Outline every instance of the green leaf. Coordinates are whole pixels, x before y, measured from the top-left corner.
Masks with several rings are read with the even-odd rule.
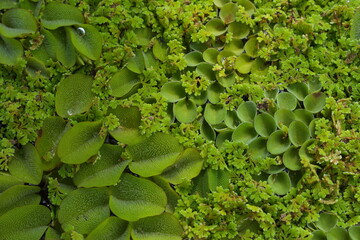
[[[337,216],[331,213],[321,213],[319,219],[316,223],[316,226],[321,230],[325,232],[327,232],[334,228],[336,225],[338,221],[338,220]]]
[[[216,131],[221,132],[217,135],[215,143],[216,147],[221,148],[223,144],[226,140],[231,141],[232,139],[233,130],[217,129],[215,128]],[[226,128],[226,125],[225,126]]]
[[[302,167],[301,160],[299,154],[299,149],[294,146],[291,146],[283,155],[283,163],[285,167],[293,171],[296,171],[301,169]]]
[[[206,25],[206,30],[215,36],[219,36],[225,33],[227,29],[224,23],[221,19],[217,18],[212,18]]]
[[[270,114],[266,113],[262,113],[260,114],[255,116],[254,121],[254,125],[255,129],[258,133],[260,135],[264,137],[267,137],[276,130],[276,124],[274,119]]]
[[[174,113],[177,120],[182,123],[189,123],[193,122],[196,119],[197,115],[197,109],[196,105],[194,101],[190,99],[185,99],[181,100],[174,105]]]
[[[236,0],[237,3],[245,8],[245,11],[250,15],[251,15],[255,12],[255,8],[256,9],[254,4],[251,1],[247,0]]]
[[[306,141],[301,147],[299,151],[299,155],[302,160],[310,162],[311,161],[314,159],[314,154],[309,151],[308,148],[311,145],[316,141],[314,139],[310,139]]]
[[[35,19],[33,15],[28,11],[24,9],[19,8],[15,8],[7,11],[3,14],[2,19],[2,23],[0,23],[0,34],[8,38],[14,38],[23,36],[23,35],[35,33],[37,29],[37,24]]]
[[[204,116],[205,120],[210,124],[212,125],[221,123],[225,118],[226,112],[226,110],[223,104],[215,104],[207,103],[205,107]]]
[[[0,35],[0,63],[3,64],[11,65],[15,65],[22,56],[23,54],[23,48],[21,44],[18,40],[7,38]]]
[[[130,240],[130,230],[128,226],[128,222],[125,221],[117,217],[111,216],[98,225],[87,237],[86,240]]]
[[[211,191],[216,191],[216,188],[220,186],[225,189],[229,188],[230,178],[230,174],[228,171],[224,170],[216,170],[208,168],[207,170],[201,172],[199,176],[194,179],[194,192],[199,194],[204,197],[205,196]]]
[[[254,160],[260,160],[266,158],[266,157],[268,154],[267,148],[266,146],[267,142],[267,138],[265,137],[258,137],[249,144],[248,149],[247,151],[250,158]]]
[[[25,182],[23,182],[13,176],[9,174],[4,172],[0,172],[0,193],[1,193],[7,189],[13,186],[17,185],[21,185]]]
[[[64,27],[51,31],[51,33],[54,37],[56,40],[56,56],[57,60],[61,62],[65,67],[69,68],[75,65],[77,57],[75,49],[71,41],[70,35],[68,31],[66,31]]]
[[[304,98],[304,106],[306,110],[312,113],[316,113],[321,111],[325,106],[326,102],[326,96],[324,93],[320,92],[317,92],[310,94]]]
[[[204,61],[202,55],[202,53],[198,51],[193,51],[191,52],[187,54],[186,54],[184,58],[188,66],[196,66],[200,63]]]
[[[278,155],[284,152],[290,147],[291,143],[287,135],[284,131],[280,130],[278,130],[274,132],[269,136],[267,144],[267,148],[270,153],[274,155]]]
[[[56,150],[59,142],[62,137],[69,128],[65,121],[61,117],[53,116],[55,117],[50,117],[44,120],[42,129],[41,134],[35,142],[35,146],[38,152],[41,159],[42,167],[43,171],[47,171],[51,170],[60,164],[60,159],[56,153]]]
[[[228,24],[235,21],[236,14],[238,10],[238,8],[237,4],[231,2],[222,6],[219,13],[219,16],[224,23],[227,24]]]
[[[76,7],[65,4],[53,2],[52,2],[48,4],[47,4],[44,10],[42,20],[42,24],[45,28],[52,29],[56,29],[60,27],[67,26],[69,26],[77,24],[83,24],[84,22],[84,18],[80,10]]]
[[[293,112],[295,115],[296,120],[298,120],[302,122],[308,126],[309,126],[311,122],[314,118],[313,114],[310,112],[304,109],[297,109],[294,111]]]
[[[228,51],[234,53],[235,55],[239,55],[243,53],[244,52],[244,48],[243,41],[240,39],[233,39],[233,40],[225,45],[224,50],[224,51]]]
[[[360,238],[360,226],[351,226],[348,230],[349,235],[351,239],[352,240],[359,240]]]
[[[250,27],[247,25],[243,23],[237,22],[231,22],[228,27],[228,31],[233,34],[233,38],[238,39],[243,39],[247,37],[250,32]]]
[[[128,146],[127,149],[133,161],[130,163],[129,167],[131,171],[144,177],[148,177],[158,175],[166,168],[171,165],[174,164],[178,156],[183,149],[176,138],[174,136],[161,133],[157,133],[139,143],[134,145]]]
[[[160,176],[169,182],[173,184],[179,184],[187,180],[189,180],[197,176],[200,172],[202,168],[203,164],[203,160],[200,154],[197,150],[192,148],[188,148],[181,153],[178,157],[177,161],[172,165],[164,170]]]
[[[289,109],[281,108],[282,109],[278,109],[274,114],[274,118],[277,125],[280,128],[284,125],[288,127],[295,119],[296,118],[294,113],[290,110]]]
[[[92,77],[81,74],[73,74],[61,81],[57,88],[55,96],[55,108],[58,115],[64,118],[74,115],[80,114],[85,112],[89,110],[93,102],[95,95],[91,92],[93,81]]]
[[[208,48],[203,52],[202,56],[205,61],[206,62],[212,64],[216,64],[217,62],[217,57],[219,53],[218,49],[214,48]]]
[[[257,57],[259,49],[259,44],[256,38],[254,37],[255,38],[251,38],[245,43],[244,48],[245,51],[247,55],[254,58],[255,57]]]
[[[77,123],[68,131],[64,134],[59,143],[57,152],[62,162],[70,164],[79,164],[87,161],[91,157],[97,154],[105,139],[104,133],[100,135],[102,124],[99,120],[96,122],[83,122]]]
[[[203,120],[200,128],[200,132],[203,137],[207,140],[212,141],[214,141],[216,136],[214,129],[204,120]]]
[[[299,121],[293,121],[290,125],[288,131],[289,138],[292,144],[296,146],[300,146],[306,141],[310,138],[310,133],[309,129],[303,122]]]
[[[18,207],[11,210],[6,213],[0,217],[0,231],[2,239],[11,240],[18,240],[22,239],[31,240],[39,240],[45,231],[47,227],[51,220],[50,210],[44,206],[38,205],[28,205],[26,206]]]
[[[153,54],[155,57],[156,58],[163,62],[167,59],[168,49],[166,45],[157,40],[156,39],[152,50]]]
[[[86,24],[80,24],[82,25],[77,25],[77,28],[68,27],[66,28],[67,32],[69,32],[72,43],[78,52],[91,59],[92,60],[96,60],[100,57],[102,49],[103,42],[102,37],[98,31],[94,26]]]
[[[248,122],[243,122],[245,123],[240,124],[234,131],[232,135],[232,140],[235,142],[241,142],[247,144],[248,144],[255,139],[258,135],[254,128],[252,123]]]
[[[353,39],[360,39],[360,10],[358,9],[357,9],[354,14],[352,20],[352,24],[350,34]]]
[[[58,220],[64,230],[70,228],[68,227],[73,226],[75,231],[82,234],[86,234],[90,233],[93,229],[110,216],[110,210],[108,205],[109,199],[108,193],[107,189],[103,188],[86,188],[84,189],[78,189],[71,192],[66,196],[62,202],[58,211]]]
[[[216,76],[213,70],[212,71],[213,65],[205,62],[199,63],[196,67],[195,71],[203,78],[205,78],[209,80],[210,81],[212,81],[216,79]]]
[[[26,205],[35,205],[40,203],[41,199],[40,195],[34,194],[39,192],[40,191],[40,187],[34,186],[20,185],[16,185],[9,188],[0,194],[0,216],[10,210],[16,207],[18,207]]]
[[[5,9],[9,9],[18,7],[18,1],[16,0],[2,0],[0,3],[0,10]]]
[[[168,213],[164,213],[160,215],[144,218],[132,223],[132,230],[131,235],[133,240],[181,240],[183,231],[181,226],[177,219],[172,215]]]
[[[298,100],[303,101],[306,96],[308,95],[309,91],[309,90],[308,86],[304,83],[301,83],[300,82],[292,84],[287,87],[287,90],[294,95],[295,95]]]
[[[216,104],[220,102],[220,94],[223,93],[224,93],[224,87],[220,85],[216,80],[215,82],[210,85],[207,89],[207,93],[208,99],[211,103]]]
[[[26,62],[27,62],[26,67],[25,69],[28,74],[33,77],[40,76],[47,78],[50,78],[51,73],[48,70],[42,61],[32,57],[27,57],[29,58],[25,58]]]
[[[130,145],[136,144],[142,141],[144,137],[140,135],[139,128],[141,121],[141,115],[139,109],[136,107],[125,107],[119,106],[115,109],[109,109],[107,114],[112,114],[116,116],[119,120],[120,126],[113,130],[109,131],[112,137],[113,137],[118,141]]]
[[[244,74],[248,74],[250,71],[252,66],[252,62],[250,58],[246,53],[243,53],[237,57],[235,63],[235,68],[239,73]]]
[[[327,233],[327,240],[350,240],[350,237],[346,229],[339,227],[335,227],[337,228],[334,228]]]
[[[82,164],[80,169],[75,175],[73,179],[74,182],[77,187],[87,187],[85,188],[94,187],[99,187],[115,185],[119,182],[120,176],[130,161],[131,160],[120,161],[123,150],[121,146],[106,144],[104,144],[101,148],[99,152],[99,157],[95,163],[86,163]]]
[[[138,40],[139,45],[144,46],[148,46],[150,42],[154,35],[151,29],[147,27],[143,28],[139,28],[134,30],[134,32],[136,36],[137,42]]]
[[[119,184],[111,188],[110,205],[111,211],[116,215],[122,219],[129,221],[136,221],[142,218],[155,215],[161,214],[165,209],[167,201],[166,195],[164,191],[157,185],[149,180],[141,178],[136,177],[132,175],[126,173],[121,176]]]
[[[275,174],[271,174],[268,179],[268,182],[274,192],[279,195],[283,195],[287,194],[291,187],[291,182],[289,176],[286,172],[282,172]]]
[[[164,98],[169,102],[176,102],[185,98],[186,97],[186,93],[184,87],[182,87],[182,83],[179,81],[171,81],[164,84],[161,89],[161,93]]]
[[[128,60],[127,68],[131,71],[135,73],[141,74],[144,71],[145,67],[144,53],[142,51],[138,50],[134,53],[136,54]]]
[[[170,184],[161,177],[157,176],[155,176],[150,179],[154,182],[160,187],[163,189],[167,197],[167,203],[165,212],[174,213],[176,207],[180,198],[179,194],[178,194]]]
[[[220,8],[225,5],[225,4],[230,2],[230,0],[214,0],[214,4],[218,7]]]
[[[41,166],[41,161],[38,152],[32,144],[29,143],[20,149],[16,150],[13,158],[10,162],[8,166],[10,173],[14,176],[22,181],[32,184],[37,185],[41,182],[42,178],[42,174],[43,172]]]
[[[132,71],[131,72],[128,68],[124,68],[119,71],[110,79],[109,83],[109,87],[111,90],[111,95],[117,97],[123,97],[130,92],[136,88],[140,83],[138,74]]]
[[[312,240],[327,240],[327,238],[324,232],[320,230],[315,230],[317,231],[313,231],[312,234],[313,235]]]
[[[295,109],[297,105],[297,101],[296,97],[292,94],[288,92],[283,92],[279,94],[278,94],[276,98],[277,104],[280,109],[284,108],[285,109],[291,110],[291,111]]]
[[[237,110],[237,112],[239,119],[243,122],[252,122],[254,119],[257,113],[257,107],[255,103],[251,101],[249,101],[241,103]]]
[[[240,123],[240,119],[239,119],[236,111],[227,111],[224,121],[225,125],[229,128],[231,129],[235,129]]]

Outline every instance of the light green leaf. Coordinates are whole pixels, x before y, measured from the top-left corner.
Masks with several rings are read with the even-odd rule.
[[[77,24],[83,24],[84,22],[84,18],[80,10],[76,7],[65,4],[53,2],[52,2],[48,4],[47,4],[44,10],[42,20],[42,24],[45,28],[52,29],[56,29],[60,27],[67,26],[69,26]]]
[[[185,99],[181,100],[174,105],[174,113],[177,120],[182,123],[189,123],[193,122],[196,118],[197,114],[197,109],[196,105],[194,101],[190,99]]]
[[[73,74],[61,81],[57,88],[55,96],[55,106],[57,114],[65,118],[70,116],[79,114],[85,112],[89,110],[95,97],[91,90],[92,89],[93,79],[89,76],[82,74]]]
[[[67,229],[68,227],[73,226],[75,231],[79,233],[84,234],[90,233],[93,229],[110,216],[110,210],[108,204],[109,198],[108,194],[107,189],[103,188],[93,188],[89,189],[78,189],[71,192],[66,196],[62,202],[58,211],[58,219],[63,229]]]
[[[161,177],[157,176],[155,176],[151,178],[151,180],[164,190],[165,193],[167,197],[167,203],[165,212],[174,213],[176,207],[180,198],[179,194],[178,194],[170,184]]]
[[[111,90],[111,95],[117,97],[123,97],[130,92],[136,88],[140,83],[138,74],[132,71],[131,72],[128,68],[124,68],[119,71],[111,78],[109,82],[109,86]]]
[[[212,125],[221,123],[225,118],[226,112],[226,110],[223,104],[215,104],[207,103],[205,107],[204,116],[205,120],[210,124]]]
[[[252,141],[255,140],[258,135],[254,128],[253,124],[249,122],[243,122],[245,123],[241,123],[234,131],[232,135],[232,140],[235,142],[241,142],[247,144],[248,144]]]
[[[86,163],[82,164],[79,171],[75,175],[73,179],[74,182],[77,187],[87,187],[85,188],[94,187],[98,187],[109,186],[117,184],[120,178],[120,176],[130,161],[120,161],[123,148],[117,145],[104,144],[101,148],[99,152],[99,157],[95,163]]]
[[[0,193],[1,193],[7,189],[13,186],[17,185],[21,185],[25,182],[23,182],[11,175],[5,172],[0,172]]]
[[[3,14],[2,19],[2,23],[0,23],[0,34],[8,38],[22,37],[23,35],[35,33],[37,29],[37,24],[35,19],[33,15],[28,11],[24,9],[19,8],[15,8],[7,11]]]
[[[194,193],[198,193],[203,197],[207,195],[210,191],[216,191],[216,189],[219,185],[225,189],[229,187],[230,179],[230,174],[228,171],[224,170],[216,170],[208,168],[207,170],[201,172],[198,177],[197,177],[193,180],[194,182]]]
[[[56,153],[56,150],[59,142],[62,137],[69,128],[65,121],[61,117],[53,116],[55,117],[50,117],[44,120],[42,130],[40,135],[35,143],[35,146],[38,152],[41,159],[42,167],[43,171],[47,171],[51,170],[60,164],[60,159]]]
[[[67,32],[69,32],[72,43],[78,52],[79,52],[92,60],[96,60],[100,57],[103,43],[102,37],[101,36],[97,29],[91,25],[86,24],[76,25],[77,28],[68,27],[66,28]]]
[[[127,68],[131,71],[135,73],[141,74],[144,71],[145,67],[144,54],[142,51],[138,50],[134,53],[136,54],[128,60]]]
[[[267,148],[270,153],[274,155],[278,155],[284,152],[289,148],[291,143],[286,133],[281,130],[278,130],[274,132],[269,136],[267,144]]]
[[[315,223],[318,228],[325,232],[327,232],[334,228],[336,225],[338,221],[338,219],[336,215],[331,213],[321,213],[318,221]]]
[[[44,206],[40,205],[28,205],[26,206],[18,207],[11,210],[6,213],[0,217],[0,231],[2,239],[11,240],[18,240],[22,239],[31,240],[39,240],[44,233],[48,226],[51,220],[50,210]]]
[[[15,65],[22,56],[23,54],[23,48],[21,44],[18,40],[7,38],[0,35],[0,63],[3,64],[11,65]]]
[[[69,32],[65,30],[66,29],[62,27],[55,30],[51,31],[51,33],[54,37],[56,40],[56,56],[57,60],[61,62],[65,67],[69,68],[75,65],[77,56],[76,57],[76,52],[71,40]]]
[[[274,118],[269,114],[265,112],[255,116],[254,121],[254,125],[255,129],[259,134],[260,135],[264,137],[267,137],[276,130],[276,124]]]
[[[156,58],[163,62],[167,59],[168,49],[168,47],[164,44],[157,40],[156,39],[152,50],[152,51],[155,57]]]
[[[280,92],[282,93],[278,94],[276,98],[277,104],[280,109],[283,108],[287,109],[292,111],[293,110],[295,109],[297,105],[297,101],[296,97],[292,94],[288,92]]]
[[[303,103],[306,110],[312,113],[316,113],[321,111],[325,106],[326,102],[326,96],[324,93],[320,92],[317,92],[310,94],[307,96],[305,98]]]
[[[238,22],[234,22],[230,24],[228,28],[228,31],[232,33],[234,38],[237,39],[243,39],[247,37],[250,32],[250,27],[247,25],[243,23]]]
[[[219,13],[219,16],[224,23],[227,24],[231,23],[231,22],[235,21],[236,14],[238,10],[238,8],[237,4],[231,2],[222,6]]]
[[[57,152],[62,162],[70,164],[79,164],[87,161],[91,157],[97,154],[105,139],[104,133],[100,135],[102,124],[99,120],[96,122],[81,122],[76,124],[68,131],[64,134],[59,143]]]
[[[18,7],[18,1],[16,0],[4,0],[0,1],[0,10],[5,9],[9,9]]]
[[[283,163],[285,167],[293,171],[296,171],[301,169],[302,167],[301,160],[299,154],[299,149],[294,146],[291,146],[283,155]]]
[[[182,87],[182,83],[179,81],[171,81],[164,84],[161,89],[161,93],[164,98],[169,102],[176,102],[186,97],[186,93],[184,87]]]
[[[166,169],[164,171],[160,176],[169,182],[173,184],[179,184],[185,181],[185,180],[189,180],[197,176],[200,172],[202,168],[203,164],[203,160],[200,154],[197,150],[192,148],[188,148],[181,153],[178,157],[177,161],[172,165]]]
[[[25,182],[37,185],[41,182],[42,178],[42,174],[41,161],[38,152],[32,144],[28,143],[28,144],[24,146],[20,149],[17,149],[13,158],[10,162],[8,166],[10,173],[17,178]]]
[[[157,133],[139,143],[135,145],[130,146],[129,145],[127,149],[133,161],[130,163],[129,167],[131,171],[144,177],[148,177],[158,175],[166,168],[171,165],[174,164],[183,148],[182,147],[174,136],[161,133]]]
[[[142,218],[155,215],[161,214],[165,209],[167,201],[166,195],[164,191],[157,185],[149,180],[141,178],[136,177],[130,174],[125,173],[121,176],[120,183],[114,187],[111,188],[110,205],[111,211],[116,215],[122,219],[129,221],[136,221]]]
[[[280,195],[284,195],[288,193],[291,187],[291,181],[288,174],[285,172],[281,172],[276,174],[271,174],[268,179],[268,182],[271,187],[276,194]]]
[[[149,217],[141,219],[136,222],[132,223],[132,230],[131,235],[133,240],[181,240],[183,231],[181,226],[177,219],[172,215],[168,213],[163,213],[163,214],[156,216]]]
[[[98,225],[87,237],[86,240],[130,240],[130,230],[128,226],[128,222],[125,221],[117,217],[111,216]]]
[[[240,120],[244,122],[252,122],[254,119],[257,113],[257,109],[256,104],[252,101],[249,101],[241,103],[237,110],[237,113]]]
[[[112,114],[116,116],[119,120],[120,126],[117,128],[108,132],[118,141],[130,145],[137,144],[145,138],[140,135],[139,128],[141,121],[141,115],[139,109],[136,107],[125,107],[119,106],[115,109],[109,109],[107,114]]]
[[[252,61],[249,56],[245,53],[243,53],[237,57],[235,63],[235,68],[239,73],[244,74],[248,74],[250,72],[252,65]]]
[[[340,227],[336,227],[331,230],[326,234],[327,238],[327,240],[350,240],[350,237],[346,229]]]
[[[196,66],[200,63],[204,61],[202,55],[202,53],[198,51],[193,51],[189,53],[184,56],[184,58],[188,66],[192,66],[190,67]]]
[[[310,133],[309,129],[303,122],[299,121],[293,121],[290,125],[288,131],[289,138],[292,144],[296,146],[300,146],[306,141],[310,138]]]
[[[215,19],[211,19],[206,25],[206,30],[215,36],[219,36],[225,33],[226,31],[226,27],[224,23],[221,19],[217,18],[213,18]]]
[[[39,204],[41,199],[40,195],[34,194],[41,190],[40,187],[34,186],[20,185],[16,185],[9,188],[0,194],[0,216],[10,210],[16,207],[18,207],[26,205],[34,205]]]

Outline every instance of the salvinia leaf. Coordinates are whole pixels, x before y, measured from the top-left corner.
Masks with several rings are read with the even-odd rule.
[[[19,41],[14,39],[7,38],[3,36],[0,35],[0,63],[3,64],[11,65],[15,65],[20,58],[22,57],[23,53],[23,47]]]
[[[28,11],[24,9],[19,8],[15,8],[5,12],[2,17],[2,23],[0,23],[0,34],[8,38],[10,38],[21,37],[22,35],[35,33],[35,32],[37,28],[37,24],[35,19],[33,15]]]
[[[57,152],[62,162],[70,164],[78,164],[82,163],[86,161],[91,157],[97,154],[103,143],[105,139],[105,134],[101,133],[102,125],[103,124],[99,121],[95,122],[81,122],[76,124],[68,131],[64,135],[61,139],[58,146]]]
[[[109,239],[116,240],[130,240],[130,230],[128,226],[128,222],[125,221],[117,217],[113,216],[111,216],[98,225],[87,237],[86,240],[111,240]]]

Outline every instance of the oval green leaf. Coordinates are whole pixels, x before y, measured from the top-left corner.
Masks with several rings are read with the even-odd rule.
[[[216,136],[214,129],[204,120],[203,120],[200,128],[200,132],[203,137],[207,140],[212,141],[214,141]]]
[[[218,49],[214,48],[208,48],[203,52],[202,56],[205,61],[206,62],[212,64],[216,64],[217,62],[217,57],[219,53]]]
[[[70,35],[68,31],[66,31],[64,27],[62,27],[55,30],[51,31],[51,33],[54,37],[56,41],[56,56],[57,60],[61,62],[65,67],[69,68],[75,65],[77,57],[75,49],[71,41]]]
[[[222,6],[221,10],[220,8],[219,16],[224,23],[227,24],[228,24],[235,21],[237,10],[238,12],[238,8],[237,4],[231,2]]]
[[[182,123],[188,123],[192,122],[196,119],[197,113],[197,108],[195,102],[190,99],[183,99],[175,104],[174,107],[174,113],[177,120]]]
[[[337,216],[331,213],[321,213],[319,218],[317,222],[316,221],[316,226],[320,229],[325,232],[327,232],[334,228],[336,225],[338,221],[338,220]]]
[[[109,87],[111,91],[110,95],[117,97],[122,97],[129,93],[130,92],[140,83],[138,74],[131,71],[127,68],[124,68],[119,71],[110,79],[109,83]]]
[[[184,59],[188,66],[192,66],[190,67],[196,66],[200,63],[204,61],[203,60],[202,53],[198,51],[193,51],[185,55]]]
[[[77,24],[83,24],[84,22],[84,18],[80,10],[77,8],[73,6],[65,4],[53,2],[50,2],[52,3],[47,4],[44,10],[42,20],[42,24],[45,28],[52,29],[56,29],[63,26],[69,26]]]
[[[164,84],[161,89],[161,93],[164,98],[169,102],[176,102],[186,97],[186,93],[184,87],[182,87],[182,83],[179,81],[172,81]]]
[[[240,119],[239,119],[236,111],[227,111],[226,114],[224,121],[225,125],[229,128],[231,129],[235,129],[240,123]]]
[[[282,108],[280,109],[279,109],[275,112],[274,117],[276,123],[279,128],[281,128],[283,125],[288,126],[295,120],[295,114],[291,111],[288,109]]]
[[[257,108],[256,104],[252,101],[249,101],[241,103],[237,110],[237,113],[240,120],[244,122],[252,122],[254,119],[257,113]]]
[[[314,158],[314,154],[309,151],[308,148],[311,145],[316,141],[313,139],[309,139],[302,145],[299,151],[299,155],[301,159],[307,162],[311,162]]]
[[[207,89],[207,93],[208,99],[211,103],[216,104],[220,102],[220,94],[224,92],[224,87],[220,85],[216,80],[215,82],[210,85]]]
[[[283,163],[285,167],[293,171],[297,171],[301,169],[302,167],[301,160],[299,154],[299,149],[294,146],[291,146],[283,155]]]
[[[64,134],[60,141],[58,145],[57,153],[60,158],[62,162],[70,164],[80,164],[87,161],[91,157],[97,154],[105,139],[105,135],[103,133],[101,134],[102,123],[99,121],[95,122],[81,122],[76,124],[69,130]]]
[[[279,195],[284,195],[288,193],[291,187],[291,181],[289,175],[285,172],[281,172],[276,174],[271,174],[268,179],[268,182],[274,192]]]
[[[93,82],[92,77],[81,74],[74,74],[61,81],[57,89],[55,96],[55,108],[58,115],[65,118],[70,116],[79,114],[85,112],[89,110],[92,104],[92,102],[95,96],[91,91]]]
[[[247,55],[254,58],[257,57],[259,49],[259,44],[256,38],[254,37],[255,38],[251,38],[245,43],[244,48],[245,51]]]
[[[295,109],[297,105],[297,101],[296,97],[292,94],[287,92],[283,92],[279,94],[278,94],[276,98],[277,104],[280,109],[282,108],[286,109],[291,110],[291,111]]]
[[[18,207],[11,210],[6,213],[0,217],[0,231],[2,239],[11,240],[18,240],[22,239],[31,240],[39,240],[44,233],[48,226],[51,220],[50,210],[44,206],[40,205],[28,205],[26,206]]]
[[[304,83],[299,82],[297,83],[292,84],[287,87],[287,90],[295,96],[298,100],[303,101],[306,96],[308,95],[309,91],[309,90],[308,86]]]
[[[309,126],[309,125],[314,118],[313,114],[310,112],[304,109],[297,109],[293,112],[295,115],[296,120],[298,120],[302,122],[308,126]]]
[[[112,187],[111,191],[110,202],[109,202],[111,210],[114,214],[122,219],[129,221],[136,221],[140,219],[145,217],[152,216],[160,214],[164,211],[167,202],[167,198],[165,193],[159,186],[147,179],[139,178],[127,173],[126,173],[121,176],[120,183],[113,187]]]
[[[221,19],[217,18],[212,18],[206,25],[206,30],[215,36],[219,36],[225,33],[226,31],[226,27],[224,23]]]
[[[96,60],[100,57],[103,43],[102,37],[98,31],[94,26],[86,24],[80,24],[82,25],[77,25],[76,29],[71,27],[66,28],[70,35],[70,38],[76,50],[85,56],[92,60]]]
[[[276,127],[276,123],[274,119],[270,114],[266,113],[262,113],[260,114],[255,116],[254,121],[254,125],[255,129],[258,133],[260,135],[264,137],[267,137],[275,131]]]
[[[252,62],[250,58],[246,53],[242,53],[242,54],[238,56],[235,62],[235,68],[239,73],[244,74],[248,74],[250,71],[252,66]]]
[[[2,23],[0,23],[0,34],[8,38],[14,38],[23,36],[23,35],[35,33],[37,29],[37,24],[35,19],[33,15],[28,11],[24,9],[20,8],[15,8],[7,11],[3,14],[2,19]]]
[[[346,229],[340,227],[336,227],[331,230],[326,234],[327,236],[327,240],[350,240],[350,237]]]
[[[259,137],[254,140],[248,145],[248,149],[247,151],[250,158],[257,161],[263,159],[268,155],[267,146],[267,138],[265,137]]]
[[[284,152],[289,148],[291,143],[286,133],[281,130],[279,130],[274,132],[269,136],[267,144],[267,148],[270,153],[274,155],[278,155]]]
[[[305,98],[303,103],[306,110],[312,113],[316,113],[321,111],[325,106],[326,102],[326,95],[323,93],[319,92],[315,92],[315,93],[310,94],[307,96]]]
[[[310,133],[309,129],[303,122],[299,121],[293,121],[290,125],[288,131],[289,138],[292,144],[296,146],[300,146],[310,138]]]
[[[134,145],[128,146],[127,149],[133,161],[130,163],[129,167],[131,171],[144,177],[148,177],[158,175],[166,168],[175,163],[179,154],[183,149],[176,138],[174,136],[161,133],[157,133],[139,143]]]
[[[133,240],[181,240],[183,231],[181,226],[177,219],[172,215],[168,213],[163,213],[163,214],[155,216],[144,218],[132,223],[132,230],[131,235]]]
[[[98,225],[86,238],[86,240],[108,240],[112,239],[117,240],[130,240],[130,230],[128,226],[128,222],[125,221],[114,216],[111,216]]]
[[[41,166],[41,160],[37,151],[35,147],[30,143],[28,143],[20,149],[16,149],[14,156],[8,165],[9,171],[13,176],[25,182],[36,185],[40,184],[42,177],[43,172]]]
[[[254,128],[252,123],[248,122],[247,122],[240,124],[234,131],[232,135],[232,140],[236,142],[241,142],[247,144],[254,140],[257,136],[257,133]]]
[[[359,240],[360,238],[360,226],[351,226],[348,230],[349,235],[351,239],[352,240]]]
[[[228,27],[228,31],[232,33],[233,34],[233,38],[238,39],[243,39],[247,37],[250,32],[250,27],[247,25],[243,23],[237,22],[231,22]]]
[[[85,163],[81,165],[80,169],[73,178],[74,183],[78,187],[84,187],[88,188],[93,187],[99,187],[115,185],[119,182],[120,176],[130,161],[130,160],[123,161],[125,160],[120,161],[123,150],[121,146],[116,145],[104,144],[99,151],[100,156],[95,163]]]
[[[71,192],[67,195],[61,203],[60,207],[58,211],[58,219],[63,229],[67,229],[68,227],[73,226],[75,231],[82,234],[86,234],[90,233],[93,229],[110,216],[110,210],[108,205],[109,197],[107,189],[103,188],[96,188],[88,189],[78,189]]]
[[[203,160],[200,154],[197,150],[192,148],[188,148],[181,153],[175,163],[166,169],[164,171],[160,176],[169,182],[173,184],[179,184],[187,180],[189,180],[197,176],[200,172],[202,168],[203,164]]]
[[[223,104],[213,104],[207,103],[205,107],[204,116],[205,119],[208,123],[212,125],[221,123],[225,118],[226,112],[226,110]]]
[[[15,65],[23,55],[23,48],[21,44],[18,40],[7,38],[0,35],[0,64]]]

